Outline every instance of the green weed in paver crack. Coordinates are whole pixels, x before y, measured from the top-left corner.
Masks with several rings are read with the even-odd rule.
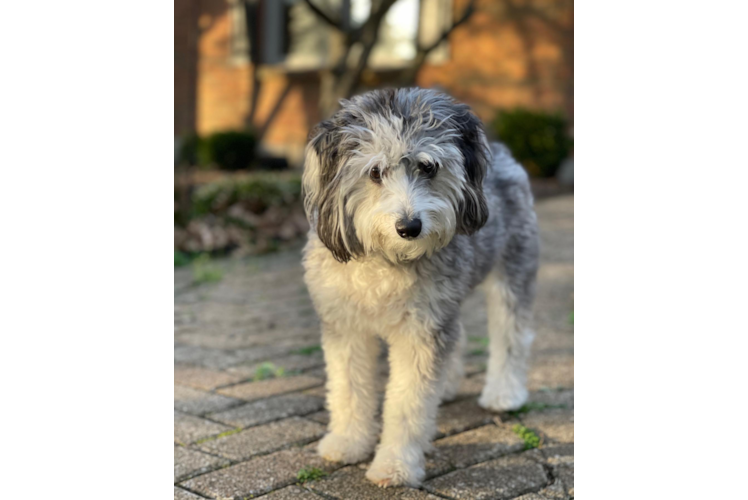
[[[574,312],[572,311],[569,315],[569,323],[572,325],[574,325]]]
[[[487,348],[489,344],[489,339],[485,337],[476,337],[472,336],[468,338],[471,342],[479,343],[482,346],[467,353],[471,356],[482,355],[487,353]]]
[[[310,346],[302,348],[292,352],[292,354],[305,355],[311,355],[315,353],[320,352],[322,349],[320,345],[312,345],[314,346]]]
[[[524,426],[520,424],[515,424],[512,429],[525,443],[525,450],[527,450],[540,447],[541,442],[540,438],[536,433]]]
[[[309,468],[305,467],[298,471],[297,475],[297,479],[300,483],[304,483],[310,481],[315,481],[327,476],[327,473],[315,467]]]
[[[260,381],[273,377],[277,378],[282,377],[286,374],[284,367],[278,367],[270,362],[265,362],[256,368],[255,373],[253,380],[256,381]]]
[[[202,254],[193,260],[192,264],[193,278],[193,282],[197,284],[220,281],[223,277],[223,270],[213,262],[212,263],[209,254]]]

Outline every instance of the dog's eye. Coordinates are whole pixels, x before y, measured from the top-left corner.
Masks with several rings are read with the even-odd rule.
[[[426,176],[431,177],[435,174],[437,170],[437,166],[435,163],[429,162],[424,162],[420,164],[420,168],[421,170]]]
[[[381,183],[381,172],[379,168],[379,167],[374,166],[370,171],[370,176],[371,180],[377,183]]]

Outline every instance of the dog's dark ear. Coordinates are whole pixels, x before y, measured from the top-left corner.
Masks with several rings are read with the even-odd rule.
[[[490,154],[484,131],[480,120],[472,113],[467,105],[457,104],[458,111],[452,118],[453,123],[459,134],[456,141],[464,159],[463,164],[466,177],[466,183],[463,193],[463,202],[458,208],[457,233],[471,235],[485,225],[488,217],[488,209],[482,186],[490,158]]]
[[[315,223],[324,185],[328,185],[337,170],[338,150],[338,145],[333,139],[334,127],[331,121],[323,121],[312,128],[308,136],[302,178],[302,194],[306,215],[311,225]]]
[[[320,123],[311,130],[306,150],[304,169],[302,180],[302,193],[306,214],[311,226],[316,230],[317,235],[338,261],[347,262],[353,257],[352,253],[361,246],[356,236],[352,218],[345,213],[345,200],[340,192],[341,173],[340,164],[343,159],[339,148],[340,138],[334,123],[329,120]]]

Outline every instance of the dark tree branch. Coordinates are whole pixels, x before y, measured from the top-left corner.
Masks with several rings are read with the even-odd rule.
[[[334,28],[340,31],[344,31],[343,27],[340,21],[334,19],[322,10],[310,0],[305,0],[306,5],[321,19]]]
[[[376,7],[372,4],[372,10],[369,17],[362,27],[358,41],[363,44],[363,49],[354,68],[349,68],[341,75],[338,87],[338,95],[345,98],[351,97],[360,83],[361,77],[368,64],[369,58],[378,38],[381,24],[385,16],[396,0],[381,0]],[[345,55],[347,59],[350,46]],[[343,60],[343,64],[347,65],[347,61]]]
[[[252,87],[249,106],[250,112],[246,118],[245,123],[248,127],[253,128],[259,96],[261,84],[259,73],[260,59],[259,42],[257,22],[257,3],[250,0],[244,0],[243,5],[245,17],[245,25],[248,49],[247,55],[252,68]]]
[[[245,120],[247,126],[251,128],[255,126],[254,125],[261,84],[261,81],[259,75],[259,66],[255,63],[252,68],[252,87],[249,106],[250,111]]]
[[[283,103],[290,92],[292,85],[291,79],[289,79],[280,95],[278,97],[272,109],[265,120],[262,126],[257,130],[256,135],[257,142],[261,142],[278,113]]]
[[[428,47],[424,47],[418,44],[418,51],[423,52],[427,55],[447,39],[454,29],[455,29],[467,21],[475,11],[475,0],[471,0],[462,15],[451,27],[444,31],[438,39]]]
[[[417,45],[417,51],[412,64],[402,73],[403,81],[407,84],[411,84],[414,82],[418,72],[431,52],[444,42],[455,29],[466,22],[472,16],[475,11],[475,0],[471,0],[460,18],[454,22],[450,28],[446,29],[436,41],[425,47],[419,43]]]

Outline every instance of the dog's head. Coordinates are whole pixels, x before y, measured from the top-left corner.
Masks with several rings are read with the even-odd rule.
[[[457,234],[472,234],[486,223],[488,211],[482,188],[490,153],[481,124],[468,107],[437,91],[417,89],[372,91],[342,102],[342,108],[332,118],[317,125],[310,133],[303,177],[304,202],[307,215],[321,240],[340,262],[379,252],[393,262],[413,260],[442,248]]]

